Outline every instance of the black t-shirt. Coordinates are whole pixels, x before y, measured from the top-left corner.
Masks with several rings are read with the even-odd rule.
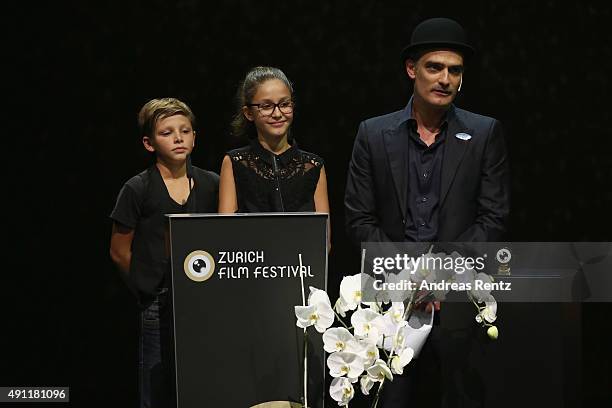
[[[227,153],[231,160],[236,189],[238,205],[238,212],[290,212],[315,211],[314,194],[320,175],[320,171],[324,164],[322,159],[317,155],[299,149],[295,140],[291,140],[291,147],[283,153],[276,155],[262,147],[257,139],[252,139],[250,144],[242,148],[233,150]]]
[[[114,221],[135,231],[132,243],[132,254],[129,277],[130,283],[136,291],[140,305],[145,308],[162,289],[168,287],[169,274],[168,259],[165,244],[166,219],[165,214],[188,213],[216,213],[218,204],[218,191],[219,177],[216,173],[204,170],[193,166],[194,181],[193,188],[185,204],[181,205],[171,198],[156,164],[128,180],[119,193],[115,207],[109,217]]]

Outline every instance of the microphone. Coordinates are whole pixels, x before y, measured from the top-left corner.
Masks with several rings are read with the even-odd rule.
[[[190,198],[192,194],[195,194],[193,191],[194,181],[194,172],[191,160],[191,154],[188,154],[186,160],[186,175],[188,179],[189,187],[189,196]],[[197,212],[197,199],[196,201],[197,196],[195,195],[194,195],[192,199],[192,200],[194,204],[193,208],[194,208],[193,212]]]
[[[190,183],[190,190],[191,188],[191,182],[194,177],[193,171],[193,167],[191,161],[191,154],[188,154],[186,160],[186,175]]]

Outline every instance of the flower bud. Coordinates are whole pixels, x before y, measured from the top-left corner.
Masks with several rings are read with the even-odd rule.
[[[488,336],[493,340],[495,340],[498,338],[499,332],[496,326],[491,326],[487,331]]]

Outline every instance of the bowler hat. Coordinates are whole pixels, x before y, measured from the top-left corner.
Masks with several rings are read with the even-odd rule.
[[[462,26],[454,20],[446,18],[432,18],[422,22],[416,26],[412,33],[410,44],[404,48],[401,54],[402,61],[415,56],[421,52],[438,48],[445,48],[455,50],[460,53],[466,58],[472,57],[475,49],[467,43],[466,34]]]

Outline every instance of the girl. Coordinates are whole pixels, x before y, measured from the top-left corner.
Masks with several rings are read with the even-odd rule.
[[[313,211],[329,213],[329,208],[326,177],[323,161],[319,156],[299,149],[296,141],[290,135],[290,127],[293,120],[294,106],[292,85],[285,75],[280,69],[271,67],[255,67],[248,72],[238,91],[238,109],[231,126],[236,135],[247,135],[251,141],[247,146],[228,152],[223,161],[220,178],[219,205],[219,213],[248,212],[286,212]]]

